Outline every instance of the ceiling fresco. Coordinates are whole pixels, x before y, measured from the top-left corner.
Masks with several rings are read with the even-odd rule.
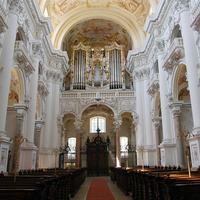
[[[99,46],[103,48],[107,45],[109,46],[113,44],[113,42],[117,42],[117,44],[122,45],[122,44],[126,46],[126,52],[132,48],[132,42],[131,38],[128,33],[124,28],[117,24],[111,21],[107,20],[97,19],[92,19],[94,20],[89,20],[81,23],[72,28],[68,33],[65,38],[63,44],[63,50],[67,50],[69,56],[70,58],[70,46],[73,45],[78,45],[81,41],[84,45],[88,45],[88,44],[92,47]]]
[[[65,14],[69,11],[81,5],[84,5],[90,8],[101,7],[107,7],[107,8],[111,6],[119,6],[123,8],[132,13],[137,10],[137,8],[141,5],[143,1],[141,0],[54,0],[52,6],[52,10],[57,14],[61,15]]]
[[[106,37],[110,37],[116,34],[118,30],[118,26],[117,24],[110,21],[97,19],[98,20],[90,20],[82,23],[78,25],[77,29],[80,33],[81,34],[86,36],[87,37],[94,37],[99,36]]]
[[[149,0],[53,0],[48,3],[48,6],[51,9],[48,9],[54,29],[56,28],[56,27],[65,15],[71,11],[77,8],[104,8],[108,9],[112,7],[119,9],[122,9],[127,12],[135,19],[137,19],[137,21],[141,27],[143,27],[147,16],[149,13],[150,7]]]

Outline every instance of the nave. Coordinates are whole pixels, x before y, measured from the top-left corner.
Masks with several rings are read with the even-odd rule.
[[[129,200],[132,198],[129,196],[125,196],[125,195],[117,186],[117,185],[112,182],[110,177],[108,176],[104,176],[100,177],[97,178],[100,178],[105,178],[107,184],[111,192],[115,199],[116,200]],[[81,187],[74,198],[71,199],[74,200],[87,200],[87,194],[90,187],[90,185],[92,181],[93,178],[95,178],[97,177],[86,177],[85,181],[81,186]],[[101,189],[100,187],[99,189]]]

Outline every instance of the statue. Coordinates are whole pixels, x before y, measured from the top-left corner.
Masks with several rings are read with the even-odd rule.
[[[106,74],[107,84],[109,84],[109,70],[106,70]]]
[[[70,84],[72,85],[73,84],[73,80],[74,74],[73,70],[71,70],[70,77]]]
[[[63,87],[65,87],[65,83],[66,83],[67,76],[65,76],[63,80]]]
[[[125,83],[125,70],[123,68],[122,73],[123,83]]]
[[[86,78],[86,84],[88,84],[89,74],[89,70],[86,70],[86,76],[85,74]]]

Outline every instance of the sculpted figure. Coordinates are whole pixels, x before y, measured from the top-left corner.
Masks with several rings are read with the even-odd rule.
[[[70,84],[72,85],[73,84],[73,80],[74,74],[73,70],[71,70],[70,77]]]

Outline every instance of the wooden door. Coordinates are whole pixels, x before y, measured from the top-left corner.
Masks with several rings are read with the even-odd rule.
[[[88,172],[88,176],[97,176],[108,175],[108,158],[107,143],[102,141],[102,137],[101,139],[100,136],[96,136],[98,137],[94,139],[94,141],[88,144],[87,145],[87,160]]]

